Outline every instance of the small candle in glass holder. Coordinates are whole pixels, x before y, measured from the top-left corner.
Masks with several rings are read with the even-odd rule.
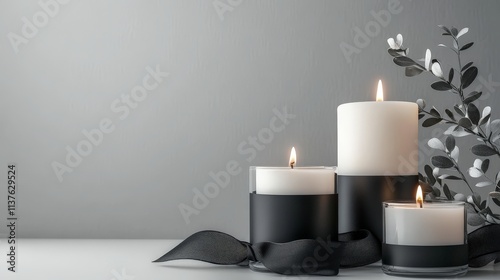
[[[419,187],[416,202],[383,202],[384,216],[384,225],[382,259],[382,268],[385,273],[390,275],[411,276],[458,276],[463,275],[467,272],[468,266],[465,202],[445,201],[423,202],[421,188]]]

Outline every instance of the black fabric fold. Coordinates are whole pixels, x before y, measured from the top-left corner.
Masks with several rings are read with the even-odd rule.
[[[481,227],[472,232],[468,236],[469,260],[469,267],[481,267],[486,265],[492,262],[496,263],[500,263],[500,225],[498,224]]]
[[[347,267],[353,267],[366,265],[378,261],[381,255],[380,246],[376,238],[367,230],[339,235],[342,242],[325,239],[305,239],[284,243],[265,242],[253,244],[238,240],[230,235],[216,231],[203,231],[193,234],[173,249],[153,262],[162,262],[183,259],[197,260],[220,265],[248,265],[248,261],[259,261],[272,272],[287,275],[319,275],[330,276],[338,274],[340,266]]]

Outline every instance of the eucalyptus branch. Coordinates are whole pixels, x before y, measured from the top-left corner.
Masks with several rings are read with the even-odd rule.
[[[477,213],[476,217],[469,220],[470,225],[478,226],[491,223],[500,223],[500,214],[493,213],[490,207],[490,201],[500,207],[500,171],[493,182],[486,174],[490,161],[489,159],[475,159],[473,167],[468,168],[468,175],[473,178],[479,178],[483,176],[487,181],[479,182],[474,186],[479,188],[494,185],[494,190],[488,194],[488,198],[482,199],[480,195],[476,193],[458,162],[460,152],[455,142],[455,137],[474,136],[481,142],[471,147],[471,152],[479,157],[500,156],[500,120],[491,120],[491,107],[483,107],[482,114],[475,102],[481,97],[482,92],[472,91],[466,95],[465,91],[475,80],[479,71],[472,61],[462,65],[462,52],[470,48],[475,43],[460,44],[459,38],[468,32],[468,28],[459,29],[439,26],[444,31],[443,35],[452,37],[453,46],[440,45],[448,48],[456,54],[458,69],[451,67],[445,76],[439,60],[433,59],[430,49],[425,51],[424,63],[420,63],[408,57],[408,49],[402,46],[403,38],[399,33],[395,40],[391,37],[388,41],[390,48],[388,52],[393,58],[393,62],[397,65],[405,68],[405,75],[409,77],[416,76],[424,72],[431,73],[437,80],[430,85],[435,91],[448,91],[459,96],[460,101],[442,114],[434,107],[426,110],[425,100],[417,100],[419,108],[419,119],[426,118],[422,123],[422,127],[430,127],[439,123],[449,124],[445,143],[437,138],[430,139],[428,144],[431,148],[445,152],[445,156],[439,155],[431,156],[431,165],[424,165],[425,177],[423,174],[421,180],[432,188],[431,196],[440,197],[444,193],[447,199],[453,199],[465,201],[473,207],[469,208]],[[443,180],[461,180],[466,184],[471,193],[466,199],[463,194],[453,192]],[[449,170],[452,174],[439,174],[440,170]],[[457,78],[453,79],[457,71]],[[437,181],[440,186],[435,186]]]

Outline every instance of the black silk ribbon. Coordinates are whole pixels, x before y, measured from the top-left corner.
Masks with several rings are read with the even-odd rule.
[[[154,262],[163,262],[184,259],[196,260],[221,265],[233,265],[248,266],[249,261],[258,261],[271,271],[279,274],[290,275],[317,275],[330,276],[337,275],[340,268],[347,268],[364,266],[379,261],[381,257],[381,248],[380,243],[369,231],[362,230],[339,235],[339,241],[305,239],[284,243],[265,242],[253,244],[239,240],[227,234],[216,231],[203,231],[195,233],[186,239],[177,246]],[[469,267],[483,267],[491,262],[500,263],[500,225],[490,225],[478,229],[468,235],[469,253]]]
[[[319,239],[305,239],[284,243],[265,242],[253,244],[242,241],[224,233],[216,231],[203,231],[193,234],[173,249],[153,262],[162,262],[183,259],[197,260],[220,265],[240,265],[247,266],[250,261],[259,261],[272,272],[287,275],[299,275],[304,274],[329,276],[338,274],[340,266],[345,267],[352,267],[363,266],[380,260],[381,250],[379,242],[369,231],[363,230],[339,235],[339,241],[335,241]]]

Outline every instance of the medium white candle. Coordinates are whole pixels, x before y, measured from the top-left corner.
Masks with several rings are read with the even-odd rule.
[[[256,181],[256,194],[279,195],[308,195],[331,194],[335,194],[335,167],[296,167],[296,161],[295,150],[293,147],[291,154],[289,167],[256,167],[255,171]]]
[[[423,203],[421,209],[419,204],[411,203],[388,203],[384,209],[385,243],[395,245],[434,246],[460,245],[464,244],[466,228],[465,230],[464,205],[459,203],[436,202],[434,203]]]
[[[418,175],[418,107],[417,103],[407,102],[383,101],[383,93],[381,81],[379,81],[377,96],[377,101],[371,102],[360,102],[343,104],[338,107],[338,174],[343,175]]]

